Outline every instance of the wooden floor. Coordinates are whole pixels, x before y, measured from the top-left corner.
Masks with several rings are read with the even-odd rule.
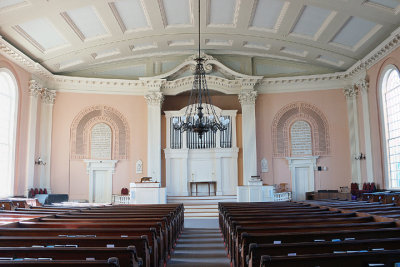
[[[220,230],[216,228],[212,229],[189,228],[185,228],[177,242],[175,249],[170,260],[168,261],[167,266],[188,267],[230,267],[230,261],[227,257],[227,255]]]

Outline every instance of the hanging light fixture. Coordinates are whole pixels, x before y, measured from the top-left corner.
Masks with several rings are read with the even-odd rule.
[[[221,116],[218,117],[212,104],[210,95],[206,80],[204,67],[203,63],[205,59],[201,57],[200,50],[200,0],[198,2],[198,57],[194,60],[197,62],[195,70],[194,79],[189,99],[189,103],[185,111],[185,114],[178,119],[177,117],[173,118],[173,128],[182,132],[189,131],[197,133],[199,138],[202,139],[204,133],[211,131],[215,132],[218,130],[222,131],[226,130],[230,120]]]

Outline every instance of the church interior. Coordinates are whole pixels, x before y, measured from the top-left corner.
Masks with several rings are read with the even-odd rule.
[[[0,265],[55,266],[227,266],[400,266],[400,0],[22,0],[0,0],[0,214]]]

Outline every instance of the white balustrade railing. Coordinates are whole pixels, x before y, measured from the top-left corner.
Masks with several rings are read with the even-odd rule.
[[[113,195],[112,198],[112,203],[115,204],[130,204],[130,195]]]
[[[290,201],[292,196],[291,197],[291,192],[281,192],[279,193],[274,193],[274,200],[275,202],[280,201]]]

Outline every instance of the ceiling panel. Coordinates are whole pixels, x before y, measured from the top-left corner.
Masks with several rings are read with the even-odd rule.
[[[146,65],[138,65],[134,66],[129,66],[111,69],[97,72],[97,74],[104,76],[115,77],[120,78],[124,78],[141,77],[146,76]]]
[[[173,58],[183,60],[191,53],[197,50],[197,17],[198,11],[197,0],[87,0],[83,1],[75,0],[64,1],[46,0],[0,0],[0,34],[3,38],[54,73],[66,73],[79,76],[91,75],[100,70],[118,69],[128,61],[133,65],[140,65],[139,60],[148,61],[156,60],[161,67],[164,60]],[[320,73],[318,69],[341,71],[346,69],[370,52],[400,26],[400,0],[222,0],[201,0],[201,43],[202,51],[214,56],[230,55],[234,58],[243,57],[250,63],[254,58],[279,59],[287,62],[285,69],[291,74],[290,66],[300,62],[313,67],[299,73]],[[246,72],[251,73],[252,66],[246,68]],[[158,66],[157,75],[163,69]],[[146,70],[152,69],[149,64]]]
[[[244,42],[243,46],[249,48],[259,49],[264,50],[268,50],[272,47],[271,46],[261,42],[246,42],[248,41]]]
[[[190,0],[162,0],[164,9],[165,21],[166,26],[188,25],[192,24],[192,22],[190,18]]]
[[[142,29],[146,29],[150,27],[144,8],[142,4],[141,0],[121,0],[110,3],[110,7],[111,7],[117,20],[120,25],[123,32],[133,30],[131,31]]]
[[[291,47],[283,47],[281,50],[281,52],[288,54],[294,55],[296,56],[305,57],[308,53],[308,52],[304,50]]]
[[[345,24],[335,37],[331,41],[348,47],[352,47],[356,46],[358,42],[372,30],[377,24],[373,22],[361,18],[355,17],[351,17]]]
[[[221,25],[233,25],[234,23],[234,17],[236,4],[236,0],[210,0],[210,4],[209,21],[210,24]]]
[[[107,57],[113,56],[119,54],[120,54],[120,50],[117,48],[112,48],[110,49],[102,50],[92,54],[92,57],[95,59],[101,59]]]
[[[211,45],[218,46],[231,46],[233,42],[232,40],[216,39],[206,39],[206,45],[208,45],[213,46]]]
[[[131,50],[133,51],[137,51],[149,49],[157,48],[157,44],[152,42],[148,42],[150,43],[139,43],[132,45],[131,46]]]
[[[194,45],[194,40],[189,39],[187,40],[174,40],[168,41],[168,45],[171,46],[185,46],[192,45],[190,46]]]
[[[368,2],[376,4],[393,9],[397,8],[400,4],[398,1],[394,0],[368,0],[370,1],[366,1]]]
[[[339,67],[340,66],[344,64],[345,63],[341,60],[339,60],[336,58],[325,55],[322,55],[318,57],[317,60],[328,64],[331,65]]]
[[[69,68],[80,64],[84,62],[84,60],[80,59],[72,59],[65,61],[61,62],[58,66],[59,70],[64,70]]]
[[[327,9],[308,5],[304,7],[303,11],[300,17],[292,31],[295,33],[312,37],[316,34],[321,27],[332,11]]]
[[[65,39],[60,33],[53,25],[49,19],[45,18],[39,18],[34,20],[23,23],[16,26],[15,29],[26,38],[40,50],[43,52],[52,49],[66,45],[68,43]]]
[[[255,27],[260,28],[274,29],[275,26],[282,10],[284,3],[284,1],[276,0],[258,0],[254,12],[253,19],[251,25],[251,26]]]
[[[63,16],[70,25],[82,40],[93,38],[106,35],[107,31],[101,20],[99,18],[93,6],[87,6],[85,7],[67,11],[62,13]]]
[[[0,9],[7,8],[11,7],[16,6],[25,2],[24,0],[0,0]]]

